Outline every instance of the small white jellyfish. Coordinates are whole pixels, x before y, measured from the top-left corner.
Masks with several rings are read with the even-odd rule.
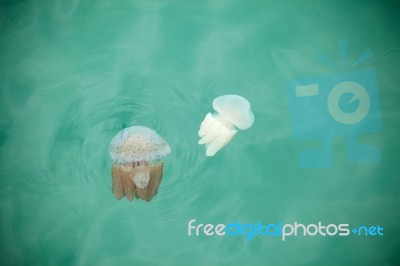
[[[157,194],[163,172],[163,163],[160,159],[170,154],[171,149],[167,142],[153,130],[149,128],[141,126],[134,126],[121,130],[112,140],[109,149],[112,160],[112,190],[115,196],[119,201],[124,195],[131,201],[134,197],[149,201]]]
[[[218,113],[208,113],[200,126],[199,135],[201,138],[197,144],[206,144],[206,156],[213,156],[234,137],[237,132],[236,128],[244,130],[252,126],[254,122],[254,116],[250,108],[250,103],[244,98],[238,95],[224,95],[213,99],[213,109]]]

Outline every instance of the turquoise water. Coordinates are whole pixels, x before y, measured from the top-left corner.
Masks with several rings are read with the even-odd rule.
[[[399,5],[394,1],[321,1],[311,0],[289,1],[143,1],[0,1],[0,155],[1,265],[244,265],[399,265],[400,174],[398,165],[400,122],[399,92],[400,50]],[[340,73],[374,69],[377,79],[382,129],[359,135],[359,142],[371,145],[381,151],[380,162],[351,164],[346,159],[346,136],[340,135],[332,137],[332,164],[325,168],[301,168],[297,160],[303,151],[320,146],[319,139],[294,140],[287,81],[303,77],[323,77]],[[172,146],[172,154],[164,160],[164,176],[158,194],[151,202],[116,200],[111,191],[109,142],[118,131],[133,124],[154,128]],[[292,223],[349,223],[351,228],[364,225],[384,227],[384,236],[307,236],[289,237],[283,242],[280,237],[257,236],[248,241],[244,237],[188,236],[188,221],[194,218],[198,223]],[[223,94],[239,94],[250,101],[256,121],[251,128],[241,132],[214,157],[206,157],[204,147],[197,144],[199,124],[212,109],[212,99]],[[347,64],[335,69],[317,60],[316,53],[322,53],[336,65],[340,65],[339,39],[348,39]],[[352,69],[351,65],[368,47],[373,53],[372,57]]]

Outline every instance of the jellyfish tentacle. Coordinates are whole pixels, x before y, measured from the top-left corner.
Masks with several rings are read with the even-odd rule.
[[[236,133],[236,129],[235,131],[228,131],[226,132],[222,135],[217,136],[214,140],[207,145],[206,146],[206,155],[208,156],[212,156],[216,154],[216,152],[217,152],[228,143],[229,143]]]
[[[158,193],[158,189],[161,182],[162,177],[163,173],[163,163],[164,162],[160,161],[158,162],[152,166],[150,174],[151,174],[151,181],[150,179],[151,184],[149,184],[151,191],[150,189],[150,193],[151,197],[152,197]]]
[[[148,187],[147,186],[149,182],[150,177],[148,172],[137,172],[133,177],[133,181],[137,187],[142,188]]]
[[[229,142],[238,131],[234,128],[232,124],[221,116],[219,115],[213,116],[208,114],[205,119],[200,128],[199,135],[201,138],[197,144],[205,144],[207,149],[206,150],[206,156],[213,156],[219,150]]]
[[[199,144],[205,144],[209,143],[215,139],[216,138],[217,138],[220,133],[220,131],[225,131],[225,127],[222,123],[221,124],[217,118],[211,115],[207,115],[205,119],[206,120],[207,120],[201,127],[199,133],[199,135],[201,138],[198,143]]]
[[[136,188],[134,183],[129,176],[125,176],[125,183],[124,187],[125,193],[126,196],[129,201],[132,201],[135,197]]]
[[[142,163],[140,163],[139,166],[134,167],[132,173],[131,178],[133,182],[136,186],[137,187],[141,189],[147,187],[149,182],[150,178],[149,168],[145,165]]]
[[[211,142],[218,136],[214,131],[210,131],[210,132],[201,138],[198,142],[198,144],[206,144]]]
[[[149,168],[150,178],[148,186],[144,188],[137,188],[136,192],[139,198],[140,198],[146,201],[151,201],[153,197],[157,194],[158,190],[162,177],[163,165],[162,161],[158,162],[153,165],[148,165]]]
[[[212,117],[211,113],[208,113],[202,123],[201,123],[199,132],[198,132],[200,137],[202,137],[206,135],[208,131],[207,130],[207,129],[212,123],[213,118]]]
[[[113,164],[112,167],[112,191],[115,196],[118,200],[122,199],[123,196],[125,196],[124,187],[123,176],[123,172],[121,168],[121,166]]]

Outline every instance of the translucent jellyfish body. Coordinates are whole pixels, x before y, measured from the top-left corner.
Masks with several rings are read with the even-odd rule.
[[[109,149],[112,160],[112,190],[115,196],[118,200],[125,196],[131,201],[134,198],[140,198],[146,201],[150,201],[157,192],[162,178],[163,170],[163,163],[160,159],[170,154],[171,149],[167,142],[153,130],[149,128],[141,126],[134,126],[121,130],[112,140]]]
[[[237,132],[236,128],[244,130],[252,126],[254,122],[254,116],[250,108],[250,103],[243,97],[236,95],[225,95],[215,98],[213,101],[213,109],[217,112],[212,114],[208,113],[200,126],[199,135],[201,139],[198,143],[206,145],[206,156],[213,156],[234,137]]]

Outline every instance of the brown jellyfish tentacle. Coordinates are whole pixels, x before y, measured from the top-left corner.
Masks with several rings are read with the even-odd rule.
[[[147,163],[143,162],[141,163],[139,163],[139,170],[142,171],[143,169],[143,172],[145,167],[147,172],[148,172],[149,176],[148,184],[146,186],[142,187],[137,186],[137,193],[138,197],[144,200],[148,201],[150,200],[145,200],[148,198],[147,194],[148,194],[147,192],[149,188],[151,180],[150,171],[149,165]]]
[[[138,188],[142,189],[147,187],[149,182],[150,176],[149,168],[147,163],[144,161],[139,161],[141,162],[136,162],[136,164],[132,169],[132,173],[131,178],[136,186]]]
[[[125,194],[128,200],[131,201],[135,198],[136,187],[134,183],[130,177],[131,175],[131,169],[133,168],[130,168],[128,173],[125,175],[124,176],[124,188]]]
[[[112,164],[112,190],[116,198],[119,200],[123,197],[126,196],[129,201],[133,200],[135,198],[140,198],[146,201],[151,201],[154,196],[158,193],[158,189],[161,182],[162,177],[163,173],[163,161],[158,161],[153,163],[147,162],[135,162],[129,165],[122,165]],[[133,176],[139,171],[149,171],[149,181],[147,186],[143,188],[138,188],[133,181]],[[148,168],[145,170],[141,169],[143,168]]]
[[[132,200],[136,195],[135,196],[136,189],[135,185],[131,179],[132,167],[129,166],[113,164],[112,167],[112,173],[113,183],[112,190],[116,198],[119,200],[124,196],[126,196],[128,200]]]
[[[123,181],[123,172],[120,165],[112,164],[112,168],[111,172],[112,176],[112,191],[115,196],[118,200],[123,199],[121,198],[125,196]]]
[[[163,169],[163,165],[162,161],[160,161],[155,164],[151,164],[147,162],[146,163],[147,168],[148,166],[150,178],[148,186],[144,188],[137,188],[136,191],[138,197],[146,201],[151,201],[153,197],[157,194],[159,185],[160,185],[162,176]]]
[[[158,192],[159,185],[160,185],[163,173],[163,163],[164,162],[160,161],[158,163],[154,165],[151,169],[151,188],[151,195],[153,196],[157,194]]]

